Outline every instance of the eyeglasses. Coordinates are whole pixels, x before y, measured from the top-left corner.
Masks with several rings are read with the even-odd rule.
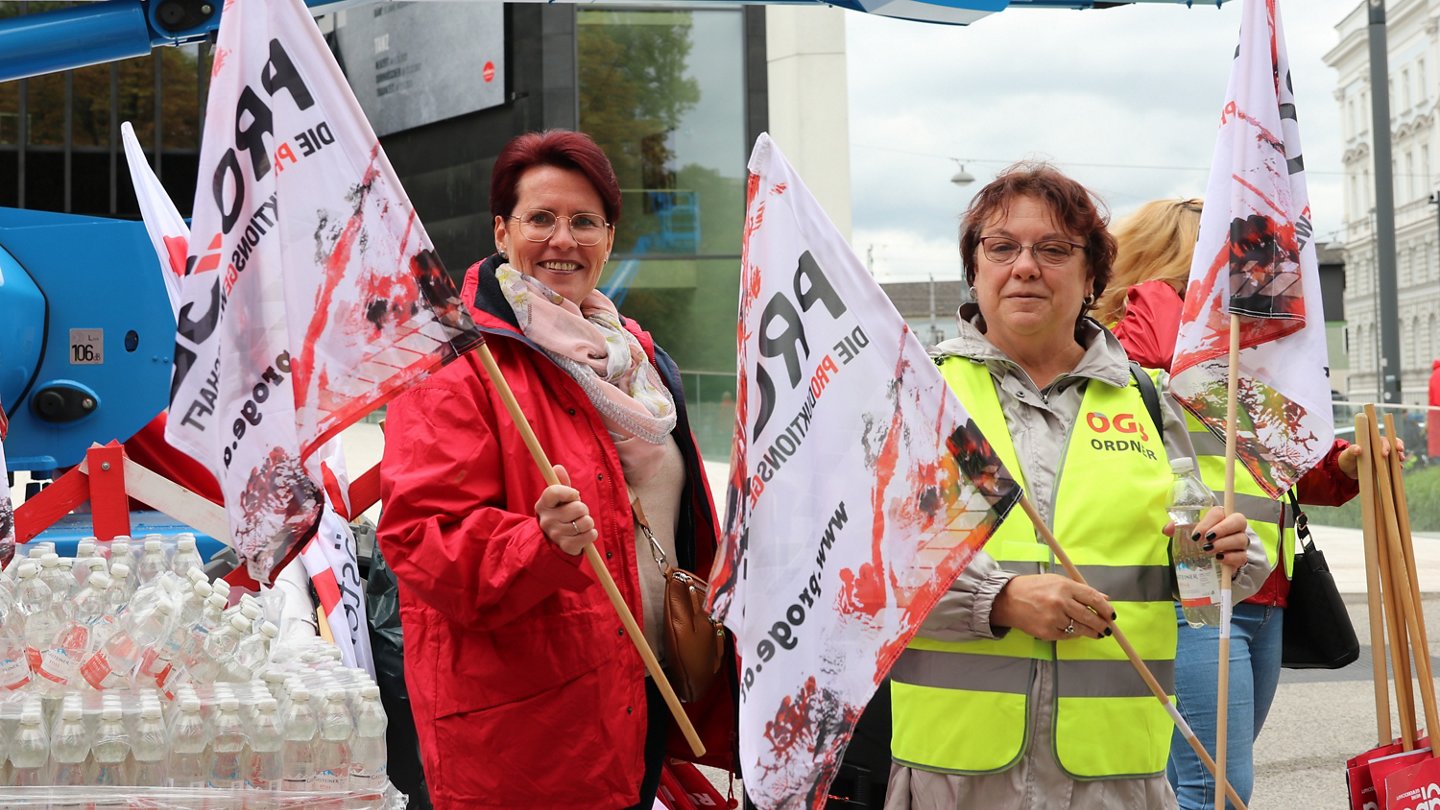
[[[599,243],[609,229],[609,224],[601,215],[592,213],[579,213],[569,216],[561,216],[545,209],[531,209],[518,216],[509,217],[520,222],[520,233],[530,242],[545,242],[553,236],[559,220],[567,220],[572,238],[581,246],[593,246]]]
[[[998,264],[1012,264],[1017,260],[1024,250],[1028,248],[1038,264],[1055,267],[1065,264],[1078,249],[1083,249],[1084,245],[1078,244],[1063,240],[1045,240],[1029,245],[1024,245],[1013,239],[1001,236],[980,237],[982,250],[987,259]]]

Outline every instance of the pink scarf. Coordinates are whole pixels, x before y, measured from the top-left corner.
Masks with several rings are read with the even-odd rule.
[[[556,293],[535,278],[521,273],[507,263],[497,267],[495,274],[502,291],[513,310],[523,333],[538,345],[579,384],[602,419],[615,444],[627,482],[633,486],[648,479],[656,469],[666,440],[675,427],[677,417],[674,400],[636,337],[623,327],[616,306],[603,294],[593,289],[579,306]]]

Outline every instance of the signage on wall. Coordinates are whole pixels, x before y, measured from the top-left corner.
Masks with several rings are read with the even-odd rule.
[[[503,31],[503,4],[494,3],[393,2],[337,13],[334,39],[336,54],[359,102],[377,135],[381,136],[504,104]]]

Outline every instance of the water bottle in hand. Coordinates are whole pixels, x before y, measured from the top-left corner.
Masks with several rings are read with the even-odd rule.
[[[1204,539],[1192,540],[1196,524],[1215,504],[1213,492],[1198,478],[1192,457],[1171,458],[1170,464],[1174,476],[1168,513],[1175,526],[1171,547],[1183,615],[1191,627],[1218,625],[1220,621],[1221,566],[1217,564],[1214,553],[1203,549]]]

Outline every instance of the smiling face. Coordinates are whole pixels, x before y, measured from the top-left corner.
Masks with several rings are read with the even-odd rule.
[[[1091,291],[1092,277],[1084,251],[1078,249],[1058,267],[1038,263],[1031,250],[1026,246],[1012,264],[1001,264],[991,260],[977,247],[975,258],[975,290],[978,305],[987,325],[987,336],[995,345],[1013,356],[1051,347],[1059,348],[1074,343],[1075,323],[1080,314],[1086,294]],[[981,237],[1004,236],[1028,246],[1048,239],[1083,244],[1085,240],[1058,224],[1048,206],[1036,197],[1022,195],[1011,199],[1007,210],[1002,209],[981,229]]]
[[[574,238],[567,218],[582,213],[598,214],[603,218],[604,206],[599,194],[584,175],[576,171],[548,165],[537,165],[525,171],[516,185],[516,202],[510,218],[496,216],[494,224],[496,245],[502,249],[515,269],[542,282],[565,298],[578,305],[595,287],[613,246],[614,228],[608,227],[604,236],[594,246],[582,246]],[[545,209],[561,217],[549,239],[543,242],[532,242],[523,235],[518,217],[533,209]]]

